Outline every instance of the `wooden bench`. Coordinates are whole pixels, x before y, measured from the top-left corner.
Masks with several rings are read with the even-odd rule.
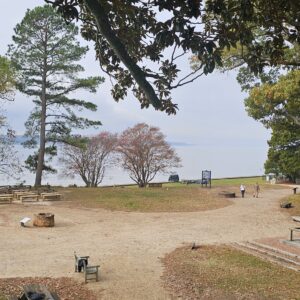
[[[290,228],[290,241],[293,241],[293,232],[295,231],[296,232],[300,232],[300,227],[293,227],[295,228]]]
[[[26,202],[28,201],[32,202],[30,201],[38,201],[39,196],[36,194],[23,194],[25,195],[21,195],[20,198],[20,199],[22,203],[26,201]]]
[[[23,191],[19,191],[17,192],[13,192],[13,195],[16,200],[20,200],[20,198],[21,196],[30,194],[31,196],[33,193],[34,192]]]
[[[43,201],[47,200],[50,201],[61,200],[62,196],[62,194],[56,193],[41,193],[41,200]]]
[[[75,272],[81,272],[81,270],[83,270],[85,278],[85,282],[86,284],[88,280],[92,280],[95,279],[96,281],[97,282],[99,278],[98,275],[100,265],[93,265],[95,266],[88,265],[88,262],[89,256],[78,256],[77,257],[76,252],[74,252],[75,262]]]
[[[161,188],[162,187],[162,183],[149,183],[148,186],[150,188],[154,188],[152,187],[157,188]]]
[[[0,196],[0,204],[10,204],[12,202],[13,196],[6,195],[8,196]]]
[[[12,195],[0,195],[0,204],[8,204],[12,203],[13,197]]]
[[[91,266],[88,265],[84,266],[85,283],[87,283],[88,280],[92,280],[95,279],[97,283],[98,281],[98,270],[100,266],[99,265]]]

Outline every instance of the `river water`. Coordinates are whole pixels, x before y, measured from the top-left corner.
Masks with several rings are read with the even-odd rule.
[[[213,178],[235,177],[246,176],[263,175],[263,170],[262,168],[265,157],[262,153],[261,149],[252,148],[250,147],[243,149],[232,147],[230,148],[226,147],[221,150],[217,147],[213,150],[210,148],[201,147],[196,145],[173,145],[177,153],[182,160],[182,167],[177,169],[171,170],[166,174],[158,174],[153,181],[167,181],[170,174],[175,173],[179,174],[180,180],[185,179],[200,179],[202,170],[211,170]],[[63,167],[56,158],[52,164],[57,170],[57,174],[43,174],[43,184],[66,186],[74,184],[81,186],[85,186],[80,177],[68,178],[62,174]],[[133,183],[127,172],[117,166],[107,170],[102,183],[99,185],[108,185]],[[21,174],[19,174],[20,179],[8,178],[4,176],[0,176],[0,185],[14,184],[22,182],[26,184],[34,185],[34,181],[35,175],[26,170]],[[16,144],[16,149],[19,154],[20,160],[22,164],[29,154],[33,152],[32,150],[23,148],[20,144]],[[256,160],[246,160],[245,157],[256,156]]]

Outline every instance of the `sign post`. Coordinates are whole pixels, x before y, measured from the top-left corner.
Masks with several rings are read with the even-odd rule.
[[[205,184],[207,188],[208,183],[210,188],[211,188],[211,171],[207,170],[203,170],[202,173],[202,178],[201,183],[203,188],[204,183]]]

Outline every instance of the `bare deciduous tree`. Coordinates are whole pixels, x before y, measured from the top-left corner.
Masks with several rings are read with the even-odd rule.
[[[113,158],[112,154],[115,149],[117,142],[117,135],[107,132],[103,132],[98,135],[88,139],[86,145],[82,147],[77,147],[69,145],[65,145],[63,151],[63,156],[60,160],[64,165],[64,174],[69,177],[80,176],[85,183],[87,187],[96,187],[102,182],[105,172],[106,168],[110,166],[113,162]]]
[[[150,126],[144,123],[140,123],[131,128],[129,128],[122,133],[119,140],[117,151],[120,155],[119,159],[124,170],[128,171],[131,179],[137,183],[141,187],[145,187],[159,173],[164,173],[174,167],[180,167],[180,159],[170,145],[165,140],[165,136],[161,133],[159,128]]]

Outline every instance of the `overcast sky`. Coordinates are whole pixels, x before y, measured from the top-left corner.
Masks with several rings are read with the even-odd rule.
[[[183,167],[177,172],[186,178],[198,178],[202,169],[211,169],[214,177],[258,175],[263,174],[263,165],[266,158],[269,133],[263,126],[246,115],[243,100],[246,95],[240,91],[240,87],[236,81],[234,72],[223,74],[216,72],[214,74],[202,77],[193,83],[180,88],[173,92],[173,101],[178,104],[179,110],[176,116],[169,116],[165,113],[154,111],[153,109],[141,110],[138,101],[131,96],[119,103],[115,103],[110,94],[110,84],[108,80],[101,86],[96,94],[81,94],[88,100],[94,101],[98,106],[98,112],[87,115],[91,118],[99,120],[104,124],[100,130],[108,130],[114,132],[119,132],[139,122],[143,122],[160,127],[163,133],[167,136],[167,140],[175,145],[176,149],[183,161]],[[7,45],[12,42],[13,29],[17,23],[21,21],[25,14],[27,8],[32,8],[45,3],[41,0],[12,0],[8,1],[0,0],[0,10],[1,14],[0,23],[0,55],[4,55],[7,50]],[[33,106],[30,98],[17,94],[14,102],[5,105],[9,123],[19,134],[24,133],[24,123]],[[86,75],[99,75],[104,76],[94,58],[93,45],[89,45],[90,51],[82,63],[86,70]],[[88,134],[96,133],[96,130],[88,130]],[[190,65],[186,64],[180,67],[188,69]]]

